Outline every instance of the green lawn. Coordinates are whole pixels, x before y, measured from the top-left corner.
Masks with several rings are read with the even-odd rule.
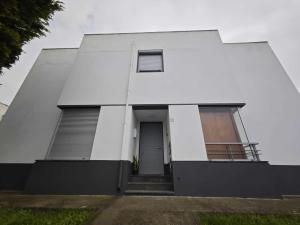
[[[16,209],[0,208],[0,225],[82,225],[94,212],[94,210],[88,209]]]
[[[88,220],[96,211],[92,209],[16,209],[0,208],[0,225],[84,225]],[[263,215],[235,213],[200,213],[198,215],[199,221],[201,225],[300,225],[300,215]]]
[[[300,215],[260,215],[252,214],[224,213],[208,213],[204,214],[200,213],[199,216],[200,224],[203,225],[300,225]]]

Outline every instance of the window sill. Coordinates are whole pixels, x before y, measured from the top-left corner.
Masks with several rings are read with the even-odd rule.
[[[155,70],[149,70],[145,71],[137,71],[137,73],[162,73],[165,71]]]

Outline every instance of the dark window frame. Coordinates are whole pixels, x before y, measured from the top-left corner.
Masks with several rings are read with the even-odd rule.
[[[142,73],[157,72],[164,72],[164,59],[163,50],[161,49],[157,49],[159,50],[138,50],[137,64],[137,68],[136,72],[138,73]],[[162,65],[161,70],[140,70],[139,67],[139,60],[141,55],[160,55],[161,57],[161,61]]]

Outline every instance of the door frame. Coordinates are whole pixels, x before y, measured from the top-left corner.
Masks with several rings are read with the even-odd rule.
[[[140,149],[141,147],[140,143],[141,135],[141,124],[151,124],[156,123],[157,125],[157,123],[162,125],[162,152],[163,168],[163,174],[160,176],[164,176],[165,174],[165,157],[164,140],[165,142],[164,137],[165,139],[164,134],[164,122],[162,121],[140,121],[139,124],[139,145],[138,147],[139,163],[141,158],[141,153]],[[147,176],[146,174],[145,176]]]

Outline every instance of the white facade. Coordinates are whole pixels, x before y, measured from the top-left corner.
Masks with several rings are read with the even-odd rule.
[[[132,161],[133,155],[138,155],[139,135],[139,122],[144,121],[159,121],[163,123],[164,131],[164,161],[207,161],[207,156],[198,107],[202,105],[246,105],[240,110],[250,141],[259,143],[258,148],[262,150],[261,160],[268,160],[271,164],[300,165],[300,155],[298,140],[300,133],[300,102],[299,94],[267,43],[223,44],[217,31],[192,31],[190,32],[173,32],[85,35],[79,49],[63,49],[43,50],[14,100],[4,120],[0,124],[0,163],[31,163],[39,159],[45,159],[58,123],[61,110],[57,107],[80,106],[101,106],[90,160],[127,160]],[[159,49],[163,50],[164,72],[137,73],[138,50]],[[168,109],[159,109],[151,111],[134,109],[138,105],[148,106],[157,105],[166,106]]]
[[[54,133],[60,117],[61,111],[56,105],[66,78],[76,55],[77,49],[55,49],[51,50],[43,50],[32,68],[13,101],[0,124],[0,163],[31,163],[39,159],[45,159]]]
[[[58,104],[63,105],[87,105],[126,104],[127,100],[129,104],[172,104],[241,103],[245,102],[237,85],[222,42],[217,31],[204,31],[200,32],[181,32],[126,34],[98,35],[86,35],[79,49],[74,65],[71,70]],[[149,49],[163,49],[165,69],[163,73],[137,73],[137,51]],[[129,94],[127,99],[128,86],[129,84]],[[73,93],[76,87],[77,92]]]
[[[250,139],[259,142],[259,147],[263,152],[262,158],[269,161],[273,164],[294,164],[299,165],[300,161],[300,155],[298,139],[300,132],[300,123],[299,112],[300,106],[299,93],[269,46],[265,41],[260,43],[225,44],[225,50],[232,66],[234,75],[240,89],[245,100],[246,106],[241,110],[244,122]]]

